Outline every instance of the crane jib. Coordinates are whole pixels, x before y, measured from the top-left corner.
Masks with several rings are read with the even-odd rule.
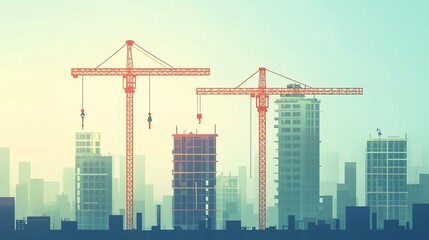
[[[71,74],[75,79],[79,76],[124,76],[130,74],[137,76],[210,76],[210,68],[131,68],[131,72],[129,68],[71,68]]]

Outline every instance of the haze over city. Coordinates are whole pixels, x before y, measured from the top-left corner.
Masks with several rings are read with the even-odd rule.
[[[153,77],[151,81],[151,95],[152,129],[147,129],[148,95],[148,77],[137,77],[137,87],[135,95],[135,153],[146,156],[146,182],[154,184],[155,199],[172,192],[171,183],[173,134],[178,126],[180,132],[213,133],[215,124],[218,132],[218,173],[237,173],[237,166],[249,166],[249,98],[242,96],[202,96],[202,124],[197,124],[195,87],[235,87],[260,67],[265,67],[314,87],[363,87],[363,96],[315,96],[320,99],[321,180],[331,180],[331,175],[338,175],[341,183],[344,161],[357,162],[358,202],[363,205],[365,145],[369,135],[376,136],[376,128],[381,128],[385,136],[407,136],[409,140],[409,165],[426,168],[410,168],[409,181],[415,181],[416,172],[428,170],[429,144],[426,138],[429,132],[425,124],[429,111],[426,105],[429,99],[425,91],[428,87],[426,66],[429,54],[427,25],[429,5],[426,1],[363,1],[355,2],[333,1],[221,1],[211,2],[189,1],[128,1],[124,2],[108,1],[47,1],[41,4],[33,1],[1,1],[0,6],[0,63],[1,67],[0,100],[3,115],[0,124],[0,146],[11,148],[11,186],[17,183],[18,161],[31,161],[33,177],[59,181],[63,167],[74,167],[74,133],[81,131],[81,81],[70,76],[71,67],[95,67],[130,39],[175,67],[211,67],[211,77]],[[125,154],[125,98],[120,77],[85,77],[84,106],[86,114],[84,130],[101,132],[102,153],[117,156]],[[275,97],[271,97],[267,118],[267,205],[274,205],[276,161]],[[252,169],[257,170],[257,117],[254,99],[252,105]],[[108,67],[125,67],[126,53],[123,49],[103,66]],[[272,87],[284,87],[291,82],[267,73],[267,86]],[[135,67],[158,67],[158,65],[135,51]],[[327,169],[326,156],[333,152],[340,154],[337,169]],[[254,76],[244,87],[257,87],[257,80]],[[256,171],[252,180],[256,189]]]

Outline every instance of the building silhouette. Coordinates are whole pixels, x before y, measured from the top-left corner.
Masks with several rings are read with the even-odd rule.
[[[226,222],[229,220],[241,220],[241,198],[239,180],[239,176],[235,176],[227,175],[229,176],[222,175],[218,175],[216,182],[216,229],[226,229]]]
[[[216,140],[217,134],[179,134],[177,133],[172,135],[174,139],[173,158],[173,216],[173,225],[180,227],[185,230],[194,230],[204,226],[208,228],[214,229],[216,222],[216,194],[215,190],[216,182]]]
[[[278,117],[274,118],[277,122],[278,134],[277,145],[278,143],[278,195],[275,197],[278,199],[279,223],[280,227],[288,225],[288,215],[295,215],[297,221],[312,218],[317,218],[318,212],[320,190],[319,185],[320,149],[319,124],[320,101],[315,98],[307,98],[303,95],[286,95],[275,101],[277,107]],[[287,88],[299,88],[301,85],[291,84]]]
[[[354,206],[356,207],[346,207],[346,230],[351,231],[357,231],[364,232],[369,230],[370,228],[370,207],[364,206],[358,206],[360,207]]]
[[[75,168],[73,167],[68,167],[63,169],[62,182],[62,194],[60,195],[63,195],[67,196],[67,201],[71,202],[70,203],[70,211],[74,214],[70,215],[66,215],[66,216],[62,215],[62,218],[66,218],[70,220],[75,220],[75,172]],[[65,201],[64,196],[63,196],[62,201]],[[66,205],[62,207],[66,208]]]
[[[0,197],[0,237],[2,236],[1,235],[15,230],[15,198],[11,197]]]
[[[407,187],[406,183],[407,179],[407,138],[391,137],[388,138],[375,138],[367,140],[366,157],[366,196],[367,206],[369,206],[371,211],[377,213],[377,226],[382,228],[385,220],[399,220],[402,225],[407,220]]]
[[[345,162],[345,174],[344,176],[345,182],[337,185],[337,217],[340,221],[340,225],[341,229],[345,229],[345,208],[348,206],[356,206],[356,162]]]
[[[102,156],[100,152],[100,133],[90,132],[80,132],[76,133],[75,178],[75,205],[75,217],[78,223],[78,229],[87,230],[97,230],[108,229],[109,225],[109,217],[112,213],[112,156]]]
[[[9,197],[10,195],[10,152],[9,148],[0,148],[0,197]]]

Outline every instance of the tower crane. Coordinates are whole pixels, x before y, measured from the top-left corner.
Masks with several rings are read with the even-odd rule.
[[[295,80],[262,67],[254,73],[235,88],[196,88],[197,99],[201,99],[201,95],[248,95],[253,98],[256,98],[256,106],[259,116],[259,229],[265,229],[266,225],[266,115],[269,105],[269,95],[300,95],[304,94],[311,95],[363,95],[363,88],[313,88],[307,85],[301,83]],[[291,80],[296,83],[305,86],[300,88],[267,88],[266,79],[266,73],[267,71],[284,78]],[[241,88],[242,83],[243,84],[259,72],[259,82],[257,88]],[[200,110],[197,111],[197,118],[201,124],[202,115]],[[200,107],[196,109],[201,109],[201,105]]]
[[[210,68],[174,68],[170,65],[166,64],[171,68],[134,68],[133,61],[132,49],[135,45],[149,54],[152,59],[155,58],[163,62],[163,61],[139,46],[132,40],[127,40],[125,44],[120,49],[114,53],[111,57],[126,45],[127,47],[127,51],[126,68],[72,68],[71,71],[72,78],[78,78],[78,76],[121,76],[123,80],[123,86],[126,96],[126,228],[130,231],[133,227],[133,160],[134,156],[133,139],[133,129],[134,123],[133,119],[134,111],[134,100],[133,96],[136,88],[136,76],[206,76],[210,75]],[[83,129],[83,120],[85,115],[83,105],[81,111],[82,125]],[[148,115],[149,129],[152,119],[151,114],[149,111]],[[106,60],[102,64],[111,58],[110,57]]]

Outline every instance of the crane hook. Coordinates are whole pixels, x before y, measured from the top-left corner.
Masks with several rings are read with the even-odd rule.
[[[82,131],[84,128],[84,119],[85,115],[84,110],[82,107],[80,116],[82,119]]]
[[[148,128],[151,129],[151,125],[152,119],[151,114],[149,111],[147,120],[148,122]]]
[[[202,114],[200,113],[197,114],[197,119],[199,120],[199,124],[201,124]]]

